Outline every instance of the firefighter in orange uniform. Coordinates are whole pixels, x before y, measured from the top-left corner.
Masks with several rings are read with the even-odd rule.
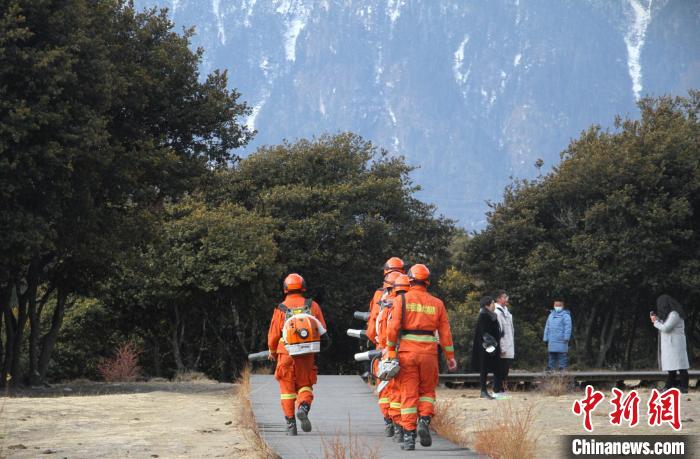
[[[369,308],[370,315],[367,324],[366,332],[367,338],[372,344],[376,345],[376,319],[380,309],[379,302],[384,294],[385,284],[374,292]],[[383,269],[384,280],[389,273],[394,272],[405,273],[404,268],[404,263],[399,257],[391,257],[386,262]]]
[[[327,339],[325,321],[320,306],[314,301],[303,296],[306,286],[304,279],[298,274],[294,273],[287,276],[284,281],[285,300],[274,310],[268,333],[268,347],[271,360],[277,360],[275,376],[279,384],[282,409],[287,423],[287,435],[298,435],[294,409],[304,432],[311,432],[311,425],[308,415],[313,399],[313,386],[317,380],[317,370],[314,353],[320,351],[320,343],[310,342],[301,343],[303,350],[287,343],[310,340],[315,332],[320,339]],[[316,327],[310,333],[304,329],[296,329],[301,333],[291,333],[295,336],[287,336],[287,332],[296,322],[309,323]]]
[[[385,275],[384,282],[384,293],[378,302],[379,306],[379,310],[375,322],[375,331],[376,341],[375,343],[377,350],[383,350],[386,345],[386,328],[388,319],[391,309],[394,296],[393,290],[394,286],[394,281],[400,276],[404,275],[397,271],[393,271]],[[390,406],[389,389],[390,384],[385,384],[383,389],[378,393],[379,397],[378,403],[385,422],[385,435],[391,438],[394,434],[394,427],[392,419],[389,413]],[[375,375],[377,374],[379,359],[373,360],[373,371]]]
[[[397,377],[401,393],[401,423],[404,430],[402,449],[414,451],[416,436],[419,435],[421,445],[426,447],[432,444],[429,427],[434,412],[435,392],[438,382],[438,360],[437,351],[439,342],[447,359],[449,370],[454,370],[456,366],[452,337],[446,309],[442,301],[428,293],[427,288],[430,282],[430,272],[424,264],[415,264],[409,271],[411,286],[405,297],[405,305],[396,302],[393,308],[391,321],[387,333],[387,352],[389,358],[396,358],[396,347],[399,342],[398,355],[400,370]]]
[[[389,406],[388,415],[392,422],[393,434],[396,442],[403,443],[403,429],[401,425],[401,395],[400,388],[397,377],[390,380],[383,396],[387,398],[389,402]],[[409,277],[404,274],[400,274],[394,281],[394,285],[392,291],[392,305],[387,311],[386,316],[382,317],[383,323],[380,327],[382,339],[379,341],[382,347],[386,352],[386,341],[387,331],[392,319],[392,314],[396,307],[401,307],[405,300],[405,294],[409,289],[410,284]]]

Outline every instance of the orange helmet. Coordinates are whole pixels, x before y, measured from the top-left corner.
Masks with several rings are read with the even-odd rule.
[[[403,260],[397,257],[390,257],[386,262],[383,268],[385,275],[391,272],[397,271],[401,273],[405,273],[405,268]]]
[[[402,275],[401,273],[396,271],[393,271],[385,275],[383,285],[384,288],[393,288],[394,286],[394,282],[398,276]]]
[[[428,268],[423,264],[414,264],[410,269],[408,274],[409,278],[413,281],[418,281],[426,284],[430,284],[430,272]]]
[[[405,292],[409,290],[410,284],[410,280],[408,276],[404,274],[399,274],[396,278],[394,282],[394,292]]]
[[[284,281],[283,286],[283,290],[285,294],[291,291],[306,291],[306,285],[305,281],[302,276],[296,273],[292,273],[287,276]]]

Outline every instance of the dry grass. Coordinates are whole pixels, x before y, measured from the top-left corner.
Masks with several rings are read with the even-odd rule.
[[[431,429],[441,436],[462,447],[466,447],[468,442],[468,437],[462,424],[457,407],[453,400],[449,399],[445,400],[438,400],[435,405],[435,413],[431,421]]]
[[[493,459],[527,459],[535,457],[537,433],[532,430],[535,419],[535,409],[533,404],[515,410],[509,401],[506,405],[499,401],[495,414],[485,421],[481,422],[478,429],[474,434],[473,449],[479,453],[484,454]]]
[[[212,380],[202,372],[194,371],[186,371],[181,373],[177,373],[173,379],[173,382],[182,383],[195,383],[212,384],[216,384],[217,381]]]
[[[538,389],[545,394],[551,396],[560,396],[571,392],[572,382],[571,378],[560,373],[558,374],[553,374],[549,376],[539,385]]]
[[[255,366],[252,370],[252,374],[259,375],[269,375],[274,374],[275,369],[275,365],[261,365],[259,366]]]
[[[329,439],[323,437],[321,438],[323,450],[323,459],[380,459],[378,444],[373,448],[360,440],[357,436],[353,434],[352,427],[348,418],[348,425],[347,434],[335,433],[337,434]]]
[[[238,416],[242,432],[255,448],[259,452],[259,456],[264,459],[279,459],[279,457],[267,444],[262,437],[257,426],[250,399],[251,387],[251,369],[247,365],[242,372],[237,382],[238,388],[237,395],[239,409]]]
[[[103,359],[97,366],[97,370],[105,381],[110,382],[131,382],[136,380],[140,373],[141,369],[138,364],[138,358],[142,351],[133,342],[126,342],[119,345],[113,358]]]

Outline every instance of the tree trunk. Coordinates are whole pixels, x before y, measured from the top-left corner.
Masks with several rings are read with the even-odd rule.
[[[600,336],[599,350],[596,362],[596,367],[602,367],[605,362],[606,355],[612,343],[613,336],[617,326],[617,317],[615,309],[610,308],[606,316],[605,321]]]
[[[234,324],[234,332],[240,347],[243,351],[246,354],[250,353],[246,344],[245,340],[245,336],[244,332],[246,327],[241,323],[240,315],[238,309],[235,304],[231,303],[231,308]]]
[[[628,334],[628,339],[626,344],[625,355],[625,361],[624,366],[625,370],[631,370],[631,365],[632,353],[634,346],[635,338],[637,334],[636,331],[639,318],[639,312],[635,311],[633,314],[633,319]]]
[[[154,336],[152,339],[152,353],[154,373],[154,377],[162,377],[161,359],[159,346],[160,344],[158,338]]]
[[[0,363],[4,362],[4,349],[2,337],[3,323],[4,315],[3,313],[4,309],[4,304],[3,300],[4,294],[1,288],[0,291]],[[2,385],[0,382],[0,388]]]
[[[15,289],[18,300],[17,310],[18,308],[17,321],[16,320],[17,326],[13,338],[13,346],[12,344],[13,353],[11,359],[9,374],[11,378],[10,384],[15,386],[21,383],[20,359],[22,346],[22,340],[27,320],[27,290],[20,294],[21,290],[20,282],[17,280],[15,283]]]
[[[46,381],[46,375],[55,343],[59,334],[67,305],[68,293],[67,288],[59,287],[57,291],[56,305],[53,314],[50,328],[47,332],[41,339],[41,350],[39,360],[39,379],[42,383]]]
[[[2,373],[0,376],[0,387],[4,387],[7,380],[6,377],[10,370],[9,368],[9,364],[12,360],[12,343],[14,340],[14,319],[12,316],[12,284],[10,283],[0,289],[0,313],[5,323],[5,344],[3,347],[3,352],[0,356],[0,362],[2,365]],[[0,335],[0,341],[2,341],[2,337]]]
[[[585,357],[588,361],[593,354],[592,349],[592,339],[593,331],[595,322],[597,318],[597,305],[594,305],[589,312],[588,316],[586,318],[584,330],[584,336],[582,341],[583,349],[583,354],[587,357]],[[579,354],[581,351],[579,348]]]
[[[185,370],[185,366],[183,362],[180,347],[182,339],[181,336],[181,329],[184,336],[184,324],[179,323],[181,322],[179,311],[179,307],[177,305],[173,305],[173,315],[171,321],[172,326],[170,340],[173,350],[173,354],[178,373],[183,373]]]
[[[258,326],[257,315],[254,313],[252,320],[251,333],[249,343],[249,349],[256,349],[254,350],[260,349],[267,348],[267,344],[266,342],[261,346],[258,345],[258,336],[260,332]]]
[[[38,278],[37,273],[31,273],[27,276],[28,314],[30,328],[29,339],[29,369],[28,374],[29,384],[33,386],[41,383],[38,369],[39,357],[39,342],[41,334],[41,322],[38,310],[37,300]]]
[[[194,362],[193,367],[194,371],[198,369],[206,339],[206,317],[203,317],[202,322],[202,329],[200,343],[197,356]]]

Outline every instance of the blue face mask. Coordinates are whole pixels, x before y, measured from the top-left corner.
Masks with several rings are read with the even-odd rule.
[[[554,309],[557,312],[561,312],[563,309],[563,307],[559,306],[555,306]]]

